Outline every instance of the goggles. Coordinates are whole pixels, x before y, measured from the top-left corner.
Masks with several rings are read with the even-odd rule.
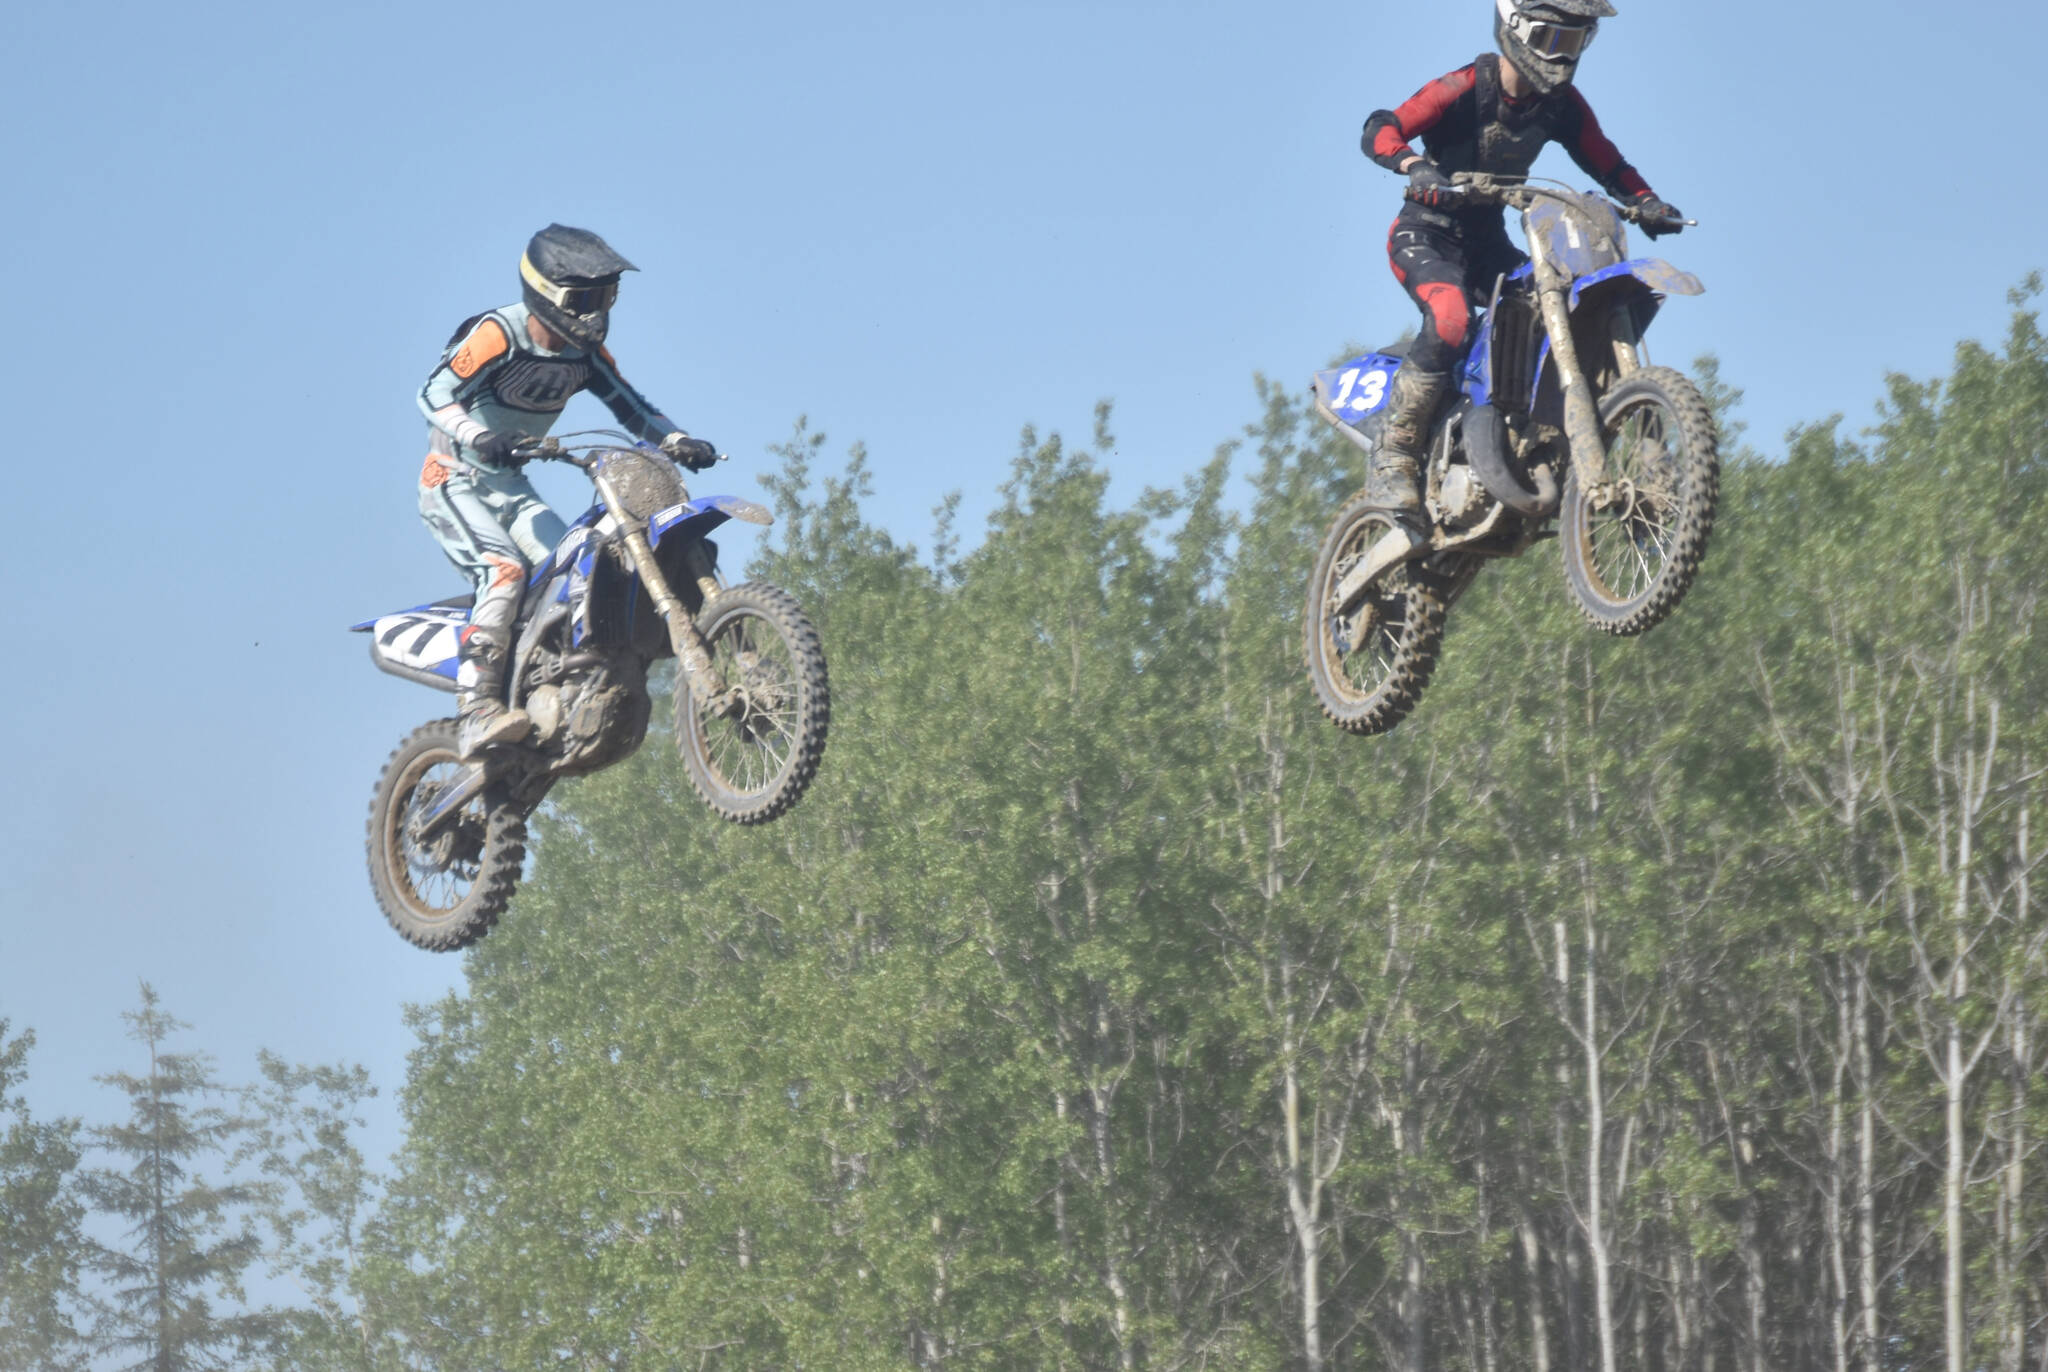
[[[616,278],[596,284],[559,284],[549,280],[533,266],[529,258],[522,254],[520,269],[522,280],[545,299],[564,312],[575,315],[594,315],[608,310],[618,297],[618,282]]]
[[[1515,13],[1507,17],[1507,25],[1511,34],[1540,58],[1551,60],[1576,60],[1591,43],[1597,31],[1598,22],[1573,23],[1537,18],[1526,13]]]

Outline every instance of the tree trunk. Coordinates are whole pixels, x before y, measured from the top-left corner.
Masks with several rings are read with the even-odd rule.
[[[1550,1372],[1550,1337],[1547,1314],[1547,1293],[1542,1270],[1541,1240],[1534,1219],[1525,1212],[1522,1216],[1518,1228],[1526,1279],[1526,1304],[1530,1329],[1531,1363],[1534,1372]]]
[[[1838,1003],[1838,1024],[1830,1096],[1826,1147],[1827,1177],[1825,1197],[1824,1238],[1830,1277],[1829,1304],[1830,1339],[1835,1372],[1849,1372],[1851,1334],[1849,1317],[1850,1305],[1844,1199],[1846,1137],[1845,1098],[1856,1030],[1850,996],[1842,993]],[[1840,986],[1845,994],[1853,974],[1848,958],[1837,958]]]
[[[1584,899],[1583,1040],[1586,1068],[1587,1132],[1585,1237],[1594,1280],[1595,1308],[1601,1372],[1617,1372],[1616,1332],[1614,1326],[1610,1259],[1603,1207],[1605,1103],[1597,1005],[1596,942],[1593,895],[1588,881]]]
[[[1287,1040],[1283,1048],[1283,1126],[1285,1131],[1287,1199],[1298,1246],[1298,1273],[1300,1284],[1300,1324],[1304,1365],[1308,1372],[1320,1372],[1324,1365],[1319,1316],[1321,1301],[1319,1259],[1321,1189],[1314,1175],[1314,1160],[1304,1166],[1298,1069],[1294,1054],[1294,1017],[1290,1011],[1287,1018]]]
[[[1854,992],[1856,1041],[1854,1050],[1858,1082],[1856,1195],[1860,1332],[1859,1348],[1862,1372],[1880,1372],[1879,1301],[1876,1230],[1876,1121],[1874,1068],[1869,1019],[1869,975],[1866,955],[1858,951]]]

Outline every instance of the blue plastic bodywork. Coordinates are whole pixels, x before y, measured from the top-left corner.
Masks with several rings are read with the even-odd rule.
[[[1343,423],[1354,425],[1385,407],[1392,380],[1402,365],[1402,359],[1375,351],[1353,359],[1334,369],[1316,373],[1313,387],[1330,411]]]
[[[1493,310],[1489,309],[1481,317],[1460,373],[1462,390],[1479,406],[1491,403],[1493,391],[1493,330],[1495,319]],[[1533,265],[1526,262],[1505,277],[1502,287],[1526,280],[1533,276]]]
[[[1606,267],[1576,279],[1573,284],[1569,304],[1576,311],[1585,292],[1606,282],[1625,276],[1633,276],[1655,294],[1700,295],[1706,289],[1696,276],[1678,269],[1668,262],[1660,259],[1630,259]]]
[[[606,516],[602,504],[593,506],[576,519],[551,556],[537,566],[526,584],[529,592],[544,585],[549,577],[558,577],[554,602],[574,601],[589,593],[600,540],[591,535]],[[693,499],[657,512],[645,522],[650,543],[658,550],[671,539],[702,541],[714,527],[735,518],[758,524],[770,522],[767,510],[753,502],[731,495],[712,495]],[[639,578],[625,578],[626,605],[624,623],[630,627],[640,604]],[[454,680],[458,666],[458,658],[452,657],[423,670]],[[455,609],[445,603],[426,603],[395,612],[405,614]],[[587,631],[588,616],[576,612],[573,639],[580,646]],[[353,631],[368,632],[387,614],[349,626]]]
[[[1547,258],[1571,279],[1596,274],[1617,260],[1626,236],[1621,219],[1606,202],[1589,196],[1574,209],[1555,201],[1543,200],[1525,213],[1524,228],[1532,243],[1540,237]],[[1581,225],[1578,215],[1603,215],[1599,233],[1589,235]]]

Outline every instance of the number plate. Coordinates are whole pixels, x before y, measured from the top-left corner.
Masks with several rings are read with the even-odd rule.
[[[1380,354],[1369,354],[1352,360],[1335,369],[1317,373],[1315,379],[1316,390],[1332,413],[1345,423],[1355,423],[1383,408],[1386,404],[1392,379],[1402,364],[1400,359]]]

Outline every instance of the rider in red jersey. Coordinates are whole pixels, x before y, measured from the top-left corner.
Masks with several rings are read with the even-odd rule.
[[[1470,336],[1474,304],[1489,298],[1494,280],[1527,260],[1507,236],[1501,207],[1463,205],[1450,179],[1458,171],[1525,177],[1545,145],[1556,142],[1611,195],[1646,212],[1645,229],[1652,237],[1681,229],[1681,214],[1659,198],[1608,138],[1574,80],[1580,56],[1596,34],[1599,19],[1616,14],[1607,0],[1496,0],[1495,34],[1498,50],[1428,84],[1395,110],[1377,110],[1365,124],[1361,148],[1374,162],[1410,178],[1404,205],[1389,234],[1389,257],[1394,274],[1422,312],[1422,327],[1392,385],[1383,442],[1375,454],[1367,496],[1397,515],[1410,519],[1421,514],[1421,450]]]

